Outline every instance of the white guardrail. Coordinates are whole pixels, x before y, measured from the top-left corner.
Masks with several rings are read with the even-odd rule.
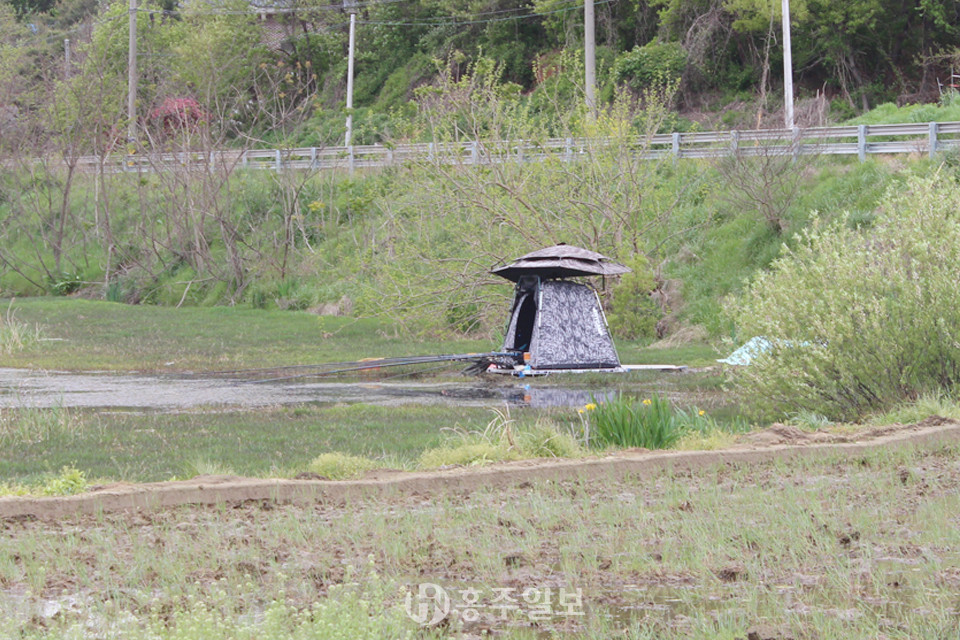
[[[215,166],[273,170],[347,170],[390,167],[409,162],[436,162],[452,165],[470,165],[536,161],[550,158],[571,161],[593,149],[614,143],[611,139],[568,138],[546,140],[542,142],[490,142],[474,141],[444,144],[427,143],[306,148],[126,155],[84,156],[77,159],[79,171],[97,171],[102,164],[107,172],[131,172],[163,170],[167,166],[194,167],[201,168]],[[659,134],[645,138],[637,137],[626,143],[646,159],[681,158],[718,158],[737,154],[744,156],[789,155],[857,155],[862,162],[870,154],[930,154],[960,146],[960,122],[889,124],[777,129]]]

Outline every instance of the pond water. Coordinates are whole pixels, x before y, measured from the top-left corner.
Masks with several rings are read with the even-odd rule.
[[[216,406],[244,408],[310,403],[360,403],[395,405],[410,403],[491,406],[509,405],[534,408],[578,406],[588,403],[592,398],[605,399],[617,392],[608,389],[570,388],[504,380],[487,381],[471,378],[463,382],[428,383],[412,382],[284,382],[252,383],[247,381],[192,376],[46,372],[18,369],[0,368],[0,408],[47,408],[54,407],[174,410]]]

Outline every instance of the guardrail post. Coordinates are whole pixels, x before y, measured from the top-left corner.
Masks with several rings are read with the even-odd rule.
[[[930,122],[929,125],[928,137],[929,157],[933,159],[938,149],[938,132],[939,126],[937,122]]]
[[[282,159],[281,152],[278,148],[275,152],[275,162],[274,167],[276,172],[282,172]]]
[[[393,148],[387,148],[386,159],[388,165],[393,165],[394,163],[394,152]]]
[[[470,163],[477,166],[479,157],[478,143],[475,140],[470,142]]]
[[[795,126],[792,130],[792,157],[794,164],[798,159],[799,155],[801,155],[802,143],[800,129]]]
[[[524,156],[524,142],[518,143],[516,148],[517,150],[517,163],[522,165],[525,161]]]
[[[679,132],[674,132],[672,135],[672,153],[675,160],[680,158],[681,154],[680,143],[681,137]]]
[[[739,149],[739,145],[740,131],[734,130],[730,133],[731,137],[730,148],[732,155],[737,155]]]
[[[433,162],[435,158],[435,143],[431,142],[428,145],[428,161]]]
[[[248,168],[248,159],[247,152],[248,151],[244,150],[241,155],[241,164],[243,168]]]
[[[352,175],[355,169],[355,161],[354,146],[350,145],[348,148],[349,172]]]
[[[867,125],[862,125],[858,125],[858,139],[857,144],[859,161],[862,163],[866,161],[866,147]]]
[[[572,160],[573,150],[572,148],[573,142],[572,138],[567,138],[565,142],[565,151],[564,160],[568,162]]]
[[[310,168],[312,169],[316,168],[317,160],[317,147],[310,147]]]

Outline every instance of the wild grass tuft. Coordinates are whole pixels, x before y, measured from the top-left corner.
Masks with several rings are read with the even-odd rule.
[[[684,434],[674,445],[673,449],[688,451],[694,451],[715,450],[728,448],[734,444],[737,438],[736,434],[717,428],[713,428],[705,431],[691,431]]]
[[[431,469],[454,465],[479,466],[493,462],[515,460],[520,459],[519,452],[488,442],[466,442],[459,444],[452,444],[424,451],[420,456],[419,467],[426,469]]]
[[[830,426],[834,423],[830,419],[816,412],[808,410],[801,411],[792,413],[788,415],[788,423],[806,431],[816,431]]]
[[[43,335],[39,325],[32,326],[16,319],[16,311],[13,306],[13,300],[11,300],[4,315],[0,315],[0,353],[8,355],[21,351],[39,341]]]
[[[368,471],[382,466],[378,461],[363,457],[337,452],[329,452],[320,455],[313,460],[308,467],[309,471],[332,480],[340,480],[358,478]]]
[[[932,416],[940,416],[951,419],[960,420],[960,403],[941,391],[940,392],[923,394],[917,400],[899,405],[889,411],[872,417],[868,422],[878,425],[884,425],[897,423],[902,424],[911,424]]]
[[[21,447],[29,445],[48,443],[55,440],[64,441],[83,435],[84,423],[78,413],[62,406],[55,406],[50,408],[0,408],[0,447]]]
[[[541,420],[529,427],[517,427],[508,410],[494,410],[494,416],[483,430],[468,431],[461,428],[452,429],[453,436],[442,446],[425,451],[421,454],[419,464],[420,468],[435,468],[452,465],[482,465],[492,462],[545,457],[579,457],[585,452],[572,435],[562,432],[552,422]]]
[[[236,475],[234,469],[223,463],[204,458],[197,457],[186,462],[184,468],[184,477],[189,478],[200,476]]]

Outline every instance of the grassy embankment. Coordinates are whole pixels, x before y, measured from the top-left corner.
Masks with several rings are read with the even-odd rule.
[[[503,631],[504,637],[533,638],[552,631],[561,636],[589,638],[744,638],[750,628],[765,626],[769,637],[824,640],[871,637],[929,639],[957,636],[957,600],[960,542],[957,450],[924,453],[904,449],[863,456],[740,467],[723,466],[691,474],[663,474],[624,481],[545,483],[508,490],[480,488],[468,495],[432,495],[303,506],[246,505],[235,508],[180,508],[149,514],[105,516],[66,522],[9,522],[0,543],[0,633],[12,637],[69,637],[68,629],[110,630],[123,636],[183,639],[325,637],[445,637],[455,634],[456,623],[422,634],[402,612],[404,590],[431,581],[454,591],[474,587],[480,592],[480,619],[469,631]],[[494,588],[549,588],[555,614],[532,625],[526,605],[505,621],[490,607]],[[582,589],[585,617],[561,616],[557,588]]]

